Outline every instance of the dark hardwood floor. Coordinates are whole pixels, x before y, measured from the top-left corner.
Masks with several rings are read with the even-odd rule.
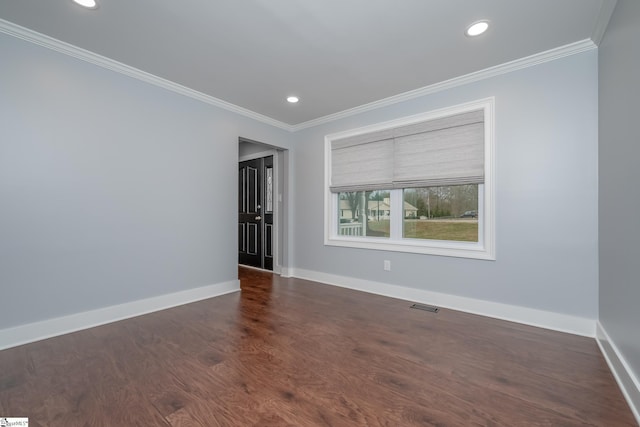
[[[215,298],[7,350],[0,351],[0,416],[29,417],[30,427],[49,426],[297,426],[637,426],[594,340],[449,310],[434,314],[409,308],[408,302],[240,268],[242,292]]]

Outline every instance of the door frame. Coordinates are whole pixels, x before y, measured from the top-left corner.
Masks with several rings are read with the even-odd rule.
[[[247,143],[264,146],[265,151],[262,151],[243,156],[238,155],[238,163],[245,161],[258,159],[270,156],[273,156],[274,193],[272,245],[273,263],[273,272],[279,274],[283,272],[283,260],[281,256],[281,246],[280,231],[285,231],[287,230],[283,226],[283,206],[285,198],[283,185],[286,189],[286,184],[280,182],[280,177],[281,169],[279,153],[285,150],[274,147],[271,147],[259,142],[240,137],[239,143]],[[285,232],[283,241],[286,240],[287,233]],[[285,173],[283,181],[286,181],[287,177]]]

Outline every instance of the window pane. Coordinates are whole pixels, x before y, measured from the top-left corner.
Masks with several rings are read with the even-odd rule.
[[[478,184],[466,185],[404,189],[403,194],[404,207],[403,218],[403,238],[478,242]]]
[[[338,215],[339,221],[338,235],[380,237],[390,237],[390,227],[391,209],[389,200],[390,196],[390,191],[362,191],[358,192],[344,192],[338,194],[339,202],[339,210]]]
[[[266,212],[273,212],[273,168],[269,166],[266,170]]]

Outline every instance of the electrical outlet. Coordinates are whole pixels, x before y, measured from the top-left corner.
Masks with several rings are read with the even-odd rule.
[[[384,270],[387,271],[391,271],[391,264],[390,260],[384,260]]]

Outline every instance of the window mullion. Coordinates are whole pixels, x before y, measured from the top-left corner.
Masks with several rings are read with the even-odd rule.
[[[478,241],[480,245],[484,246],[484,240],[485,226],[484,228],[485,220],[485,203],[484,184],[478,184],[478,211],[477,209],[478,216]]]
[[[332,215],[330,215],[330,228],[331,232],[330,233],[331,237],[334,237],[338,235],[339,226],[340,220],[340,204],[339,197],[337,193],[329,193],[331,198],[332,211]]]
[[[390,238],[393,240],[401,240],[403,235],[403,189],[394,189],[390,191],[391,214],[390,221]]]

